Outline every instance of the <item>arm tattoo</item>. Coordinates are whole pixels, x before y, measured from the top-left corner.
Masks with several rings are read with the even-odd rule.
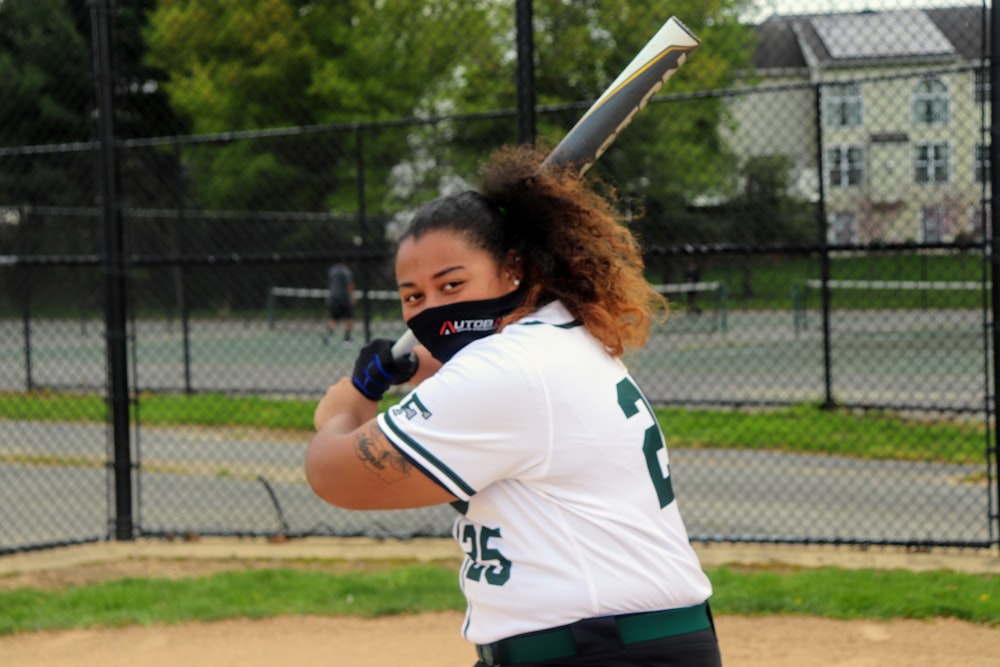
[[[367,431],[359,433],[356,437],[355,450],[357,456],[364,466],[378,476],[384,483],[389,484],[393,483],[409,476],[413,468],[412,464],[397,450],[389,443],[379,439],[381,433],[377,426],[372,424]]]

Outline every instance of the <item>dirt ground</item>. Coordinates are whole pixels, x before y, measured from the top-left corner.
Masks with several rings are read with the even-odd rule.
[[[4,667],[213,667],[226,663],[249,667],[281,665],[359,667],[405,664],[409,667],[472,667],[475,653],[459,634],[462,617],[458,611],[393,617],[370,620],[334,617],[290,617],[163,626],[29,633],[0,638],[0,654]],[[400,542],[353,540],[308,540],[277,544],[261,541],[207,540],[173,543],[107,543],[0,557],[0,589],[61,587],[126,576],[189,577],[235,568],[286,567],[326,568],[337,572],[406,559],[448,561],[459,556],[451,541],[419,540]],[[720,616],[716,620],[726,667],[862,667],[888,665],[926,666],[957,665],[972,667],[997,665],[1000,629],[950,620],[839,621],[808,617],[761,617]],[[909,552],[891,549],[863,551],[841,548],[734,545],[697,546],[705,566],[725,564],[757,564],[808,567],[827,565],[1000,573],[1000,554],[993,552]]]

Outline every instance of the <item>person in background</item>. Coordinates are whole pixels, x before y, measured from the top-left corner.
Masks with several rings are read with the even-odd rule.
[[[416,211],[397,248],[395,269],[404,320],[419,342],[415,355],[395,359],[388,339],[376,339],[360,351],[352,373],[329,388],[314,410],[315,433],[305,453],[305,473],[314,493],[331,504],[350,509],[410,508],[449,503],[459,512],[452,533],[466,555],[459,577],[468,606],[461,633],[476,647],[478,666],[719,667],[722,661],[708,601],[713,589],[689,540],[675,494],[665,440],[650,405],[622,361],[624,351],[644,346],[653,320],[666,313],[666,300],[645,280],[641,249],[607,194],[569,168],[539,169],[544,155],[532,146],[501,148],[482,169],[480,189],[437,198]],[[417,384],[396,406],[379,413],[379,401],[392,384]]]
[[[689,259],[684,272],[684,278],[686,283],[693,287],[686,292],[687,300],[687,310],[688,314],[695,315],[701,314],[701,310],[697,303],[697,285],[700,281],[700,267],[697,258],[693,257]]]
[[[353,313],[355,285],[350,268],[341,260],[332,265],[327,271],[327,287],[328,293],[326,299],[329,315],[323,335],[324,345],[335,332],[339,324],[343,322],[344,344],[350,344],[353,325]]]

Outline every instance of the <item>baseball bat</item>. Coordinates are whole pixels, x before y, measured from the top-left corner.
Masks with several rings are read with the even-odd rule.
[[[603,154],[632,119],[685,61],[689,53],[700,44],[700,40],[676,17],[671,17],[657,32],[542,162],[541,169],[568,164],[575,165],[581,175]],[[393,344],[392,353],[396,359],[410,352],[417,343],[412,331],[408,330]]]

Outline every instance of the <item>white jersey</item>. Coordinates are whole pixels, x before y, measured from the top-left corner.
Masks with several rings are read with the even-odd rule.
[[[379,426],[402,453],[462,501],[453,503],[462,514],[455,523],[454,536],[468,555],[459,575],[468,606],[463,635],[472,642],[483,644],[521,633],[558,626],[588,617],[691,606],[707,600],[712,589],[691,546],[672,491],[665,441],[649,406],[622,363],[611,356],[561,304],[553,303],[498,333],[470,344],[387,413],[379,415]]]

